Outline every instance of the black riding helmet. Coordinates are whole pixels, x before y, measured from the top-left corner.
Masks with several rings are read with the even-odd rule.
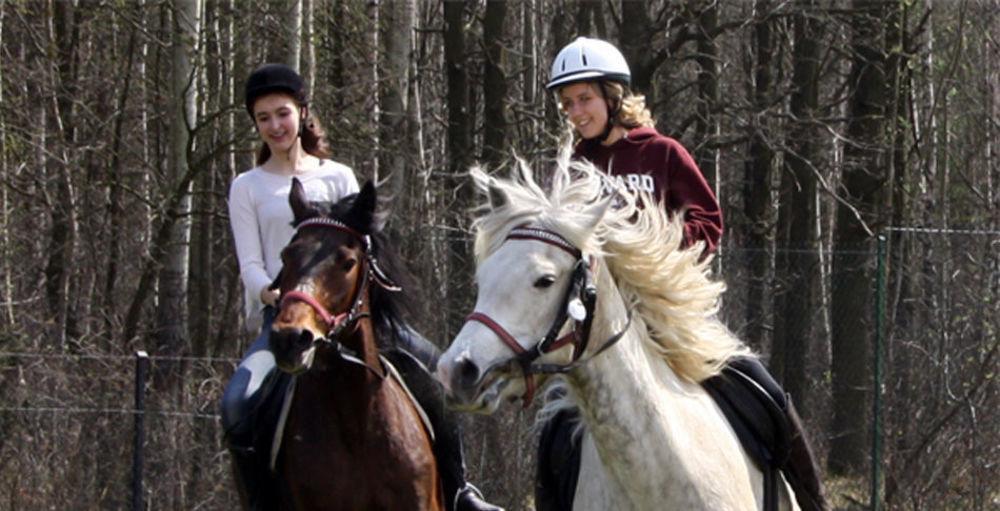
[[[300,75],[291,68],[283,64],[277,63],[268,63],[260,66],[251,73],[246,82],[245,91],[245,102],[248,113],[253,117],[253,104],[260,97],[273,92],[285,92],[290,94],[300,105],[305,106],[308,102],[308,97],[304,81]]]

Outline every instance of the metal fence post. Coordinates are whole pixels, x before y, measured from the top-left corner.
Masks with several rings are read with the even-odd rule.
[[[886,282],[886,266],[885,262],[887,238],[884,232],[877,236],[877,264],[876,287],[875,322],[875,339],[873,353],[873,368],[872,433],[870,509],[874,511],[878,511],[880,507],[881,453],[882,430],[881,425],[882,403],[882,355],[884,326]]]
[[[146,381],[149,365],[149,355],[144,351],[137,351],[135,363],[134,422],[133,460],[132,471],[132,511],[140,511],[144,510],[143,495],[143,475],[145,435],[144,426],[144,402]]]

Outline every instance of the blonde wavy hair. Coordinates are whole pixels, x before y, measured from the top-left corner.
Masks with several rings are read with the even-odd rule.
[[[669,216],[650,194],[636,195],[606,179],[601,172],[587,162],[570,162],[571,144],[561,146],[550,189],[546,192],[536,181],[529,166],[518,159],[513,179],[497,179],[476,168],[470,172],[478,188],[495,198],[480,208],[480,214],[473,222],[477,265],[498,249],[512,228],[528,223],[557,232],[584,252],[602,258],[623,297],[636,310],[633,318],[646,346],[663,358],[680,377],[696,383],[718,374],[731,358],[748,354],[750,350],[717,317],[720,300],[726,284],[710,279],[710,258],[699,260],[704,246],[700,242],[683,249],[683,214]],[[609,186],[622,198],[616,206],[606,209],[596,228],[590,230],[596,205],[609,199],[606,192]]]
[[[620,105],[614,120],[615,123],[629,129],[640,127],[656,127],[650,110],[646,107],[644,95],[634,93],[623,85],[619,83],[605,80],[598,83],[606,100],[614,111],[616,105]]]

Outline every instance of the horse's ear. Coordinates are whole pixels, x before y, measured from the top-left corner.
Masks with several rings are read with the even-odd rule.
[[[368,234],[377,229],[375,215],[377,207],[377,197],[376,188],[373,181],[368,180],[363,186],[354,201],[349,212],[349,216],[360,230]]]
[[[316,215],[316,212],[307,199],[303,186],[297,178],[293,178],[289,197],[289,201],[293,214],[293,224],[296,225],[305,219]]]
[[[509,204],[509,199],[507,193],[498,185],[495,179],[487,174],[480,166],[476,165],[471,168],[469,172],[477,188],[486,193],[489,205],[491,209],[497,209]]]
[[[490,204],[493,209],[497,209],[504,206],[509,202],[506,193],[491,180],[488,186],[488,195]]]

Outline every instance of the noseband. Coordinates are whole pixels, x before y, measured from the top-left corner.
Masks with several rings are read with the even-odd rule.
[[[546,374],[567,373],[614,345],[630,327],[631,311],[624,328],[610,338],[592,355],[586,359],[581,358],[588,345],[597,297],[597,290],[593,283],[592,270],[589,259],[584,257],[581,251],[560,235],[550,230],[523,226],[513,229],[504,240],[528,240],[539,241],[556,247],[568,253],[576,259],[571,282],[558,313],[545,336],[530,349],[524,349],[509,332],[486,314],[477,311],[470,314],[465,320],[479,322],[495,333],[515,354],[512,360],[518,364],[525,380],[526,390],[522,398],[525,409],[530,405],[535,391],[534,374]],[[554,364],[534,364],[535,360],[547,353],[557,350],[571,343],[574,347],[571,363],[566,365]],[[575,324],[573,329],[561,337],[557,337],[567,321],[572,318]]]
[[[338,220],[322,217],[313,217],[300,222],[296,227],[295,238],[303,227],[318,226],[332,228],[350,234],[359,240],[362,245],[366,267],[362,273],[361,281],[356,290],[351,306],[347,312],[333,315],[312,295],[303,291],[293,290],[282,294],[279,304],[279,309],[295,301],[304,302],[311,307],[322,320],[327,328],[324,337],[316,339],[313,343],[322,342],[330,344],[345,360],[363,365],[380,377],[384,374],[371,367],[355,352],[339,342],[339,338],[348,327],[355,325],[363,318],[370,318],[370,312],[361,310],[366,291],[371,279],[387,290],[393,292],[401,291],[400,287],[391,281],[378,264],[377,259],[373,253],[370,236],[362,234]]]

